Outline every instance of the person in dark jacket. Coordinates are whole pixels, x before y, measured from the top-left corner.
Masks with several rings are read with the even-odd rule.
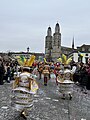
[[[86,66],[83,64],[81,64],[80,71],[80,84],[82,89],[81,89],[85,94],[86,92],[86,87],[88,80],[88,74],[86,70]]]
[[[88,79],[86,88],[89,90],[90,90],[90,64],[88,64],[86,68],[86,70],[88,74]]]
[[[5,71],[3,63],[3,62],[0,58],[0,85],[3,85],[4,84],[3,81]]]

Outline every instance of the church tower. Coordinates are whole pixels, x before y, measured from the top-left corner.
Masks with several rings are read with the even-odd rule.
[[[52,45],[52,50],[51,54],[52,58],[53,61],[57,61],[57,58],[59,58],[61,54],[61,38],[60,27],[58,23],[57,23],[55,27],[55,33],[53,34]]]
[[[52,57],[51,59],[51,55],[52,43],[52,32],[51,27],[48,27],[46,39],[45,37],[45,59],[46,57],[47,61],[51,61]]]

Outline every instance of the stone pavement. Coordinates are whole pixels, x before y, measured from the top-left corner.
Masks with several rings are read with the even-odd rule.
[[[59,91],[58,93],[58,88],[54,80],[50,80],[48,81],[48,85],[46,86],[43,85],[43,79],[39,80],[37,80],[37,81],[39,85],[39,89],[37,95],[34,95],[34,105],[27,118],[27,120],[90,120],[90,91],[86,91],[88,92],[88,94],[84,94],[77,85],[74,85],[73,92],[73,96],[72,100],[69,100],[67,97],[65,100],[61,99],[62,96]],[[0,120],[23,120],[23,118],[21,118],[19,114],[15,109],[11,107],[11,97],[12,95],[11,90],[12,82],[10,83],[5,83],[4,85],[0,85]]]

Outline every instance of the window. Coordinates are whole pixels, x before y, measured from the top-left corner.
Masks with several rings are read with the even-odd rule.
[[[90,48],[88,48],[88,51],[90,51]]]
[[[85,48],[83,46],[82,51],[85,51]]]

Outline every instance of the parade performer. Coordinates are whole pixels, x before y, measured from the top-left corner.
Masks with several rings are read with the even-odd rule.
[[[86,86],[89,91],[90,89],[90,56],[88,59],[88,63],[86,69],[86,70],[88,74],[88,79],[87,86]]]
[[[58,76],[57,83],[58,81],[59,90],[63,95],[63,97],[61,98],[65,99],[66,95],[68,95],[71,101],[72,97],[73,87],[73,83],[74,83],[71,78],[72,78],[71,72],[70,63],[72,60],[72,58],[69,58],[67,59],[66,55],[62,54],[62,58],[59,58],[60,62],[64,65],[64,69],[62,73],[59,74],[61,74],[59,78]],[[63,72],[63,76],[62,74]]]
[[[0,57],[0,85],[3,85],[5,83],[3,81],[5,70],[3,63],[3,61]]]
[[[60,66],[60,64],[58,63],[56,63],[54,71],[54,73],[56,76],[55,80],[56,78],[56,83],[58,86],[57,78],[59,74]]]
[[[62,82],[64,81],[64,71],[61,69],[58,74],[57,78],[57,82],[59,82],[59,79],[61,83]],[[57,84],[58,86],[58,83]]]
[[[33,94],[37,94],[36,93],[38,89],[38,85],[36,81],[36,75],[31,74],[30,71],[30,67],[23,67],[23,71],[17,76],[15,77],[15,81],[13,83],[13,88],[12,90],[13,94],[12,101],[12,105],[16,110],[20,112],[21,117],[24,117],[22,118],[27,119],[27,117],[26,117],[28,112],[33,106]]]
[[[41,64],[40,62],[38,69],[39,77],[39,81],[42,77],[43,65],[42,62]]]
[[[42,73],[43,73],[44,77],[44,85],[47,86],[48,78],[49,80],[49,65],[45,65]]]
[[[63,79],[66,80],[73,80],[71,79],[72,77],[71,72],[70,63],[72,60],[71,56],[70,58],[65,57],[67,56],[63,54],[62,53],[62,57],[57,60],[60,61],[61,64],[63,64],[64,69],[62,69],[64,76],[63,74]]]

